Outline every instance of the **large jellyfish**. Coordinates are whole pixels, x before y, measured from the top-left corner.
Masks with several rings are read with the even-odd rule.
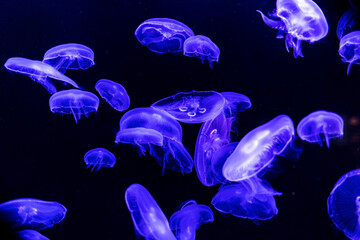
[[[48,238],[36,231],[32,230],[23,230],[21,231],[15,232],[16,239],[19,240],[49,240],[49,238]]]
[[[102,98],[103,98],[115,109],[120,112],[128,109],[130,105],[130,99],[124,87],[120,84],[110,80],[105,79],[101,79],[96,83],[95,88],[98,92]]]
[[[130,212],[136,232],[143,236],[147,240],[176,240],[176,239],[170,228],[169,223],[166,217],[159,206],[146,188],[139,184],[131,184],[127,189],[125,193],[125,201]]]
[[[293,48],[293,54],[296,59],[299,56],[303,57],[301,50],[301,41],[307,41],[311,43],[318,41],[326,36],[329,28],[325,17],[319,6],[313,0],[276,0],[276,12],[269,14],[270,17],[265,16],[261,11],[257,10],[261,15],[266,25],[279,30],[277,38],[284,38],[285,34],[285,43],[286,49]]]
[[[112,153],[106,149],[102,148],[96,148],[88,151],[84,156],[84,160],[86,164],[88,167],[92,166],[92,170],[97,169],[95,170],[100,170],[101,167],[113,167],[116,162],[116,158],[113,153]]]

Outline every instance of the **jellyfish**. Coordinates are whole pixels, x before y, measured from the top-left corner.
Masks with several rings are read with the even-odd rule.
[[[88,167],[92,166],[92,172],[94,169],[98,170],[102,167],[113,167],[116,162],[116,159],[113,153],[112,153],[106,149],[102,148],[96,148],[88,151],[84,156],[84,160],[86,164]]]
[[[177,120],[182,122],[189,123],[200,123],[208,121],[214,118],[222,112],[224,107],[225,101],[224,97],[220,94],[214,91],[194,91],[190,92],[180,92],[174,95],[160,100],[151,105],[151,107],[161,110],[164,110]]]
[[[244,111],[252,106],[252,104],[249,98],[245,95],[239,93],[233,92],[221,92],[221,95],[225,98],[226,102],[224,109],[227,118],[232,117],[238,113]]]
[[[40,61],[17,57],[13,57],[8,59],[4,65],[8,70],[14,72],[26,75],[30,77],[33,81],[37,82],[43,86],[51,95],[57,91],[53,83],[49,78],[51,78],[68,83],[77,88],[79,87],[73,80],[66,76],[61,73],[51,66],[47,64]]]
[[[88,117],[90,112],[96,112],[98,108],[99,104],[99,100],[97,96],[91,92],[83,91],[75,89],[66,90],[60,91],[56,93],[51,96],[49,102],[50,110],[54,113],[69,114],[73,114],[76,124],[83,114]]]
[[[151,156],[155,157],[159,164],[163,167],[163,172],[165,168],[184,173],[191,173],[193,166],[193,161],[190,155],[182,144],[182,129],[180,124],[164,111],[158,110],[154,108],[148,107],[146,108],[136,108],[129,111],[124,114],[120,121],[120,130],[117,134],[115,142],[120,144],[120,142],[130,144],[137,145],[143,155],[148,150]]]
[[[152,51],[158,53],[175,53],[182,52],[183,50],[184,41],[189,37],[194,36],[194,32],[190,28],[184,24],[176,20],[167,18],[153,18],[145,21],[139,25],[135,32],[135,35],[139,42],[150,49]]]
[[[105,99],[112,107],[118,111],[124,111],[128,109],[130,105],[130,99],[124,87],[120,84],[110,80],[104,79],[102,79],[96,82],[95,89],[97,90],[101,97]]]
[[[44,201],[42,200],[27,198],[17,199],[13,200],[0,204],[0,217],[1,221],[6,222],[10,225],[15,229],[20,230],[26,229],[35,230],[40,230],[48,228],[60,222],[64,219],[67,210],[64,206],[57,202]]]
[[[184,44],[183,53],[185,56],[199,58],[200,58],[203,64],[205,60],[209,60],[208,61],[210,68],[213,68],[213,62],[218,62],[220,54],[220,50],[217,45],[213,42],[212,43],[211,39],[205,36],[199,35],[195,35],[197,36],[192,36],[185,40]]]
[[[256,175],[261,171],[266,169],[264,168],[269,168],[275,156],[282,153],[295,136],[293,122],[287,115],[280,115],[265,124],[254,129],[243,137],[234,151],[227,159],[223,167],[223,176],[230,181],[240,181]]]
[[[317,142],[321,147],[324,139],[328,148],[330,147],[330,139],[340,137],[344,135],[344,122],[340,115],[335,113],[322,110],[320,110],[311,113],[302,119],[299,123],[297,127],[297,133],[300,138],[305,141],[312,143]]]
[[[207,223],[210,223],[214,221],[214,216],[212,210],[208,206],[204,205],[198,205],[195,200],[189,200],[184,203],[181,209],[173,214],[170,219],[170,226],[172,230],[176,232],[176,240],[195,240],[196,230],[199,229],[200,225]]]
[[[265,16],[261,11],[257,10],[261,15],[264,22],[268,26],[279,30],[277,38],[284,38],[285,34],[285,45],[288,52],[290,47],[294,49],[293,54],[296,59],[298,56],[303,57],[301,50],[301,42],[304,41],[311,43],[318,41],[326,36],[329,28],[325,17],[319,6],[311,0],[276,0],[276,9],[274,13],[269,14],[270,17]]]
[[[48,238],[36,231],[32,230],[24,230],[16,232],[15,233],[16,239],[21,240],[49,240]]]
[[[170,228],[169,223],[166,217],[159,206],[149,192],[144,186],[135,183],[128,187],[125,193],[125,201],[132,218],[133,222],[136,232],[143,236],[147,240],[176,240],[176,239]]]
[[[94,52],[88,47],[84,45],[80,44],[72,43],[64,44],[56,46],[48,50],[44,55],[43,62],[48,64],[59,70],[61,73],[65,73],[66,69],[71,69],[75,70],[80,69],[85,69],[89,68],[94,65]]]

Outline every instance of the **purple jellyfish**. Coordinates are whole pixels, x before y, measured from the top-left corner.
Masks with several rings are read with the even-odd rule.
[[[113,153],[112,153],[106,149],[102,148],[96,148],[88,151],[84,156],[84,160],[86,164],[88,167],[92,166],[92,172],[94,169],[98,170],[102,167],[113,167],[116,162],[116,158]]]
[[[130,99],[124,87],[120,84],[110,80],[104,79],[102,79],[96,82],[95,88],[98,92],[102,98],[104,98],[115,110],[120,111],[124,111],[128,109],[130,105]]]

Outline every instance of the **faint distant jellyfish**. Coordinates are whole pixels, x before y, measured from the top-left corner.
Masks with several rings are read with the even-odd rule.
[[[209,65],[212,69],[213,67],[213,62],[218,62],[220,54],[220,50],[217,45],[213,42],[212,43],[211,39],[205,36],[199,35],[194,36],[190,37],[185,41],[184,46],[183,53],[185,56],[199,58],[200,58],[203,64],[205,60],[208,60]]]
[[[330,147],[330,139],[335,138],[342,137],[344,134],[344,122],[341,116],[335,113],[321,110],[317,111],[311,113],[302,119],[299,123],[297,127],[297,133],[300,138],[305,141],[312,143],[317,142],[321,147],[324,140],[326,143],[327,147]]]
[[[94,52],[88,47],[84,45],[80,44],[73,43],[65,44],[56,46],[50,49],[46,52],[42,61],[52,66],[57,69],[63,74],[67,69],[71,69],[75,70],[80,69],[86,69],[94,65]]]
[[[96,82],[95,88],[98,92],[102,98],[103,98],[115,109],[119,111],[123,111],[128,109],[130,105],[130,99],[124,87],[120,84],[110,80],[104,79],[102,79]]]
[[[318,41],[326,36],[328,32],[328,26],[327,21],[322,11],[318,5],[311,0],[277,0],[276,5],[276,12],[269,14],[271,17],[266,17],[261,11],[257,10],[261,15],[266,25],[279,30],[277,38],[283,38],[285,34],[285,46],[289,53],[289,47],[294,49],[293,54],[296,59],[299,56],[303,57],[301,50],[301,42],[304,41],[311,43]]]
[[[113,153],[112,153],[106,149],[102,148],[94,148],[96,149],[89,150],[84,156],[84,160],[86,164],[88,167],[92,166],[92,172],[94,169],[98,170],[102,167],[113,167],[116,162],[116,158]]]
[[[145,21],[139,25],[135,32],[135,35],[139,42],[150,49],[152,51],[158,53],[173,53],[182,52],[183,48],[184,41],[191,36],[194,36],[194,32],[190,28],[184,24],[176,20],[167,18],[153,18]]]
[[[169,223],[166,217],[159,206],[146,188],[139,184],[131,184],[127,189],[125,193],[125,201],[132,218],[133,222],[136,232],[143,236],[147,240],[176,240],[176,239],[170,228]]]
[[[50,110],[54,113],[69,114],[73,114],[76,123],[83,115],[87,117],[89,116],[89,113],[97,111],[99,105],[99,101],[98,97],[94,94],[90,92],[73,89],[69,89],[71,90],[66,90],[60,91],[56,93],[51,96],[49,102]]]
[[[276,155],[278,155],[282,153],[295,136],[293,122],[287,115],[280,115],[265,124],[254,129],[243,137],[234,151],[226,161],[223,167],[223,176],[230,181],[240,181],[256,175],[261,171],[270,166]]]
[[[180,210],[174,213],[169,220],[171,229],[175,231],[177,240],[195,240],[196,230],[199,229],[200,225],[207,223],[210,223],[214,221],[214,216],[212,210],[208,206],[204,205],[198,205],[195,200],[190,200],[185,202]]]
[[[220,94],[214,91],[194,91],[190,92],[180,92],[174,95],[160,100],[151,105],[151,107],[161,110],[164,110],[177,120],[182,122],[189,123],[200,123],[208,121],[214,118],[222,112],[224,107],[225,101],[224,97]]]
[[[28,198],[19,199],[13,200],[0,204],[0,217],[1,221],[8,223],[12,228],[20,230],[24,229],[39,230],[51,227],[55,224],[60,222],[64,219],[67,210],[64,206],[59,203]]]
[[[21,240],[49,240],[48,238],[36,231],[32,230],[24,230],[16,232],[15,233],[16,239]]]
[[[242,94],[234,92],[221,92],[221,95],[225,98],[226,102],[224,109],[227,118],[232,117],[238,113],[244,111],[252,106],[252,104],[249,98],[249,97],[246,96]]]

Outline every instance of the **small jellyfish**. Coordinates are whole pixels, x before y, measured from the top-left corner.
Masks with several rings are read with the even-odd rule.
[[[327,201],[328,213],[333,222],[339,230],[342,230],[348,238],[353,239],[360,239],[360,169],[356,169],[345,174],[338,180],[330,194]]]
[[[311,113],[302,119],[299,123],[297,127],[297,133],[300,138],[305,141],[312,143],[317,142],[321,147],[324,139],[328,148],[330,147],[330,139],[340,137],[344,135],[344,122],[340,115],[335,113],[321,110],[317,111]]]
[[[146,188],[139,184],[131,184],[127,189],[125,193],[125,201],[132,218],[133,222],[136,232],[143,236],[147,240],[176,240],[176,239],[170,228],[169,223],[166,217],[159,206]]]
[[[103,98],[115,109],[120,112],[128,109],[130,105],[130,99],[124,87],[120,84],[110,80],[104,79],[102,79],[96,82],[95,88],[98,92],[102,98]]]
[[[96,112],[98,108],[99,104],[99,100],[97,96],[91,92],[83,91],[75,89],[66,90],[60,91],[56,93],[51,96],[49,102],[50,110],[54,113],[69,114],[73,114],[76,124],[83,114],[88,117],[90,112]]]
[[[223,176],[230,181],[240,181],[256,175],[261,171],[268,167],[269,167],[275,156],[282,153],[293,139],[295,135],[293,121],[286,115],[280,115],[265,124],[254,129],[243,137],[234,151],[226,161],[223,167]]]
[[[59,70],[61,73],[65,73],[66,69],[71,69],[75,70],[80,69],[85,69],[89,68],[94,65],[94,52],[88,47],[84,45],[80,44],[72,43],[64,44],[56,46],[48,50],[44,55],[43,62],[48,64]]]
[[[234,92],[221,92],[221,95],[225,98],[226,102],[224,108],[225,114],[227,118],[232,117],[238,113],[244,111],[252,106],[252,104],[249,98],[249,97],[246,96],[242,94]]]
[[[199,229],[200,225],[207,223],[210,223],[214,221],[214,216],[212,210],[208,206],[204,205],[198,205],[195,200],[189,200],[184,203],[181,209],[173,214],[170,219],[170,226],[173,231],[175,231],[177,240],[195,240],[196,230]]]
[[[48,238],[36,231],[32,230],[24,230],[16,232],[15,233],[16,239],[19,240],[49,240]]]
[[[152,51],[158,53],[175,53],[182,52],[183,50],[184,41],[191,36],[194,36],[194,32],[190,28],[184,24],[176,20],[167,18],[153,18],[145,21],[139,25],[135,32],[135,35],[139,42],[150,49]]]
[[[64,219],[67,210],[64,206],[57,202],[44,201],[42,200],[28,198],[19,199],[13,200],[0,204],[0,217],[1,221],[6,222],[10,225],[15,229],[20,230],[26,229],[35,230],[39,230],[51,227],[55,224],[60,222]]]
[[[116,162],[116,159],[113,153],[112,153],[106,149],[102,148],[94,148],[96,149],[89,150],[84,156],[84,160],[86,164],[88,167],[92,166],[92,172],[94,169],[98,170],[102,167],[113,167]]]
[[[294,49],[293,54],[296,59],[299,56],[303,57],[301,50],[301,42],[304,41],[311,43],[318,41],[326,36],[329,28],[325,17],[319,6],[311,0],[276,0],[276,12],[269,14],[270,17],[265,16],[261,11],[257,10],[261,15],[264,22],[268,26],[279,30],[277,38],[284,38],[285,34],[285,45],[288,52],[290,47]]]
[[[160,100],[151,105],[151,107],[161,110],[164,110],[177,120],[182,122],[189,123],[200,123],[208,121],[214,118],[222,112],[224,107],[225,101],[224,97],[220,94],[214,91],[194,91],[190,92],[180,92],[174,95]]]
[[[208,61],[210,68],[213,68],[213,62],[218,62],[220,54],[220,50],[217,45],[213,42],[212,43],[211,39],[205,36],[199,35],[195,35],[197,36],[192,36],[187,39],[184,43],[183,53],[185,56],[199,58],[200,58],[203,64],[205,60],[209,60]]]

